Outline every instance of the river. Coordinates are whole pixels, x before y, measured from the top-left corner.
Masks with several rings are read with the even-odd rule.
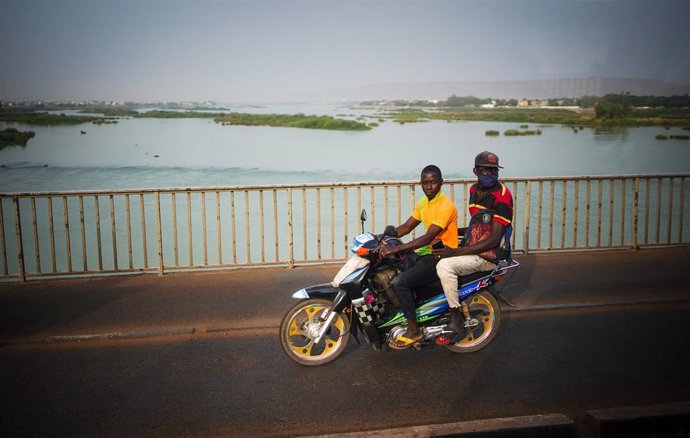
[[[528,129],[539,129],[543,135],[518,137],[486,137],[486,130],[520,129],[520,123],[474,122],[433,122],[400,124],[390,121],[380,122],[374,110],[359,110],[337,105],[276,105],[264,107],[231,108],[232,111],[290,114],[300,113],[352,118],[367,116],[366,123],[379,122],[379,126],[369,131],[351,132],[267,127],[223,126],[206,119],[120,119],[117,124],[60,126],[45,127],[0,122],[0,130],[9,127],[37,132],[25,147],[8,147],[0,151],[0,191],[26,191],[219,186],[255,184],[282,184],[314,182],[405,180],[416,179],[421,168],[430,163],[439,164],[446,178],[471,177],[473,155],[483,150],[491,150],[500,155],[503,177],[670,173],[690,173],[690,142],[678,140],[655,140],[656,134],[675,135],[688,133],[680,128],[646,127],[599,131],[589,128],[577,131],[560,125],[530,125]]]

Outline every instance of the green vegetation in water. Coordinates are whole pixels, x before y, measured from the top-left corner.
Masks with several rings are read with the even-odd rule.
[[[133,109],[121,108],[91,108],[89,109],[81,110],[80,113],[97,114],[101,114],[105,116],[116,117],[135,117],[142,113],[140,113]]]
[[[507,122],[526,122],[534,124],[559,124],[577,127],[581,130],[585,127],[614,126],[685,126],[690,120],[690,111],[686,109],[678,109],[658,110],[651,112],[639,109],[633,109],[628,112],[618,113],[604,112],[599,115],[586,112],[578,112],[560,109],[522,109],[503,108],[499,109],[439,111],[435,112],[424,112],[418,115],[419,118],[428,119]],[[409,122],[412,115],[408,112],[407,117]]]
[[[152,110],[142,113],[140,113],[134,117],[141,118],[157,118],[168,119],[191,118],[214,118],[220,115],[224,115],[224,113],[210,112],[188,111],[176,111],[156,110]]]
[[[143,112],[139,112],[129,109],[107,109],[98,109],[99,113],[110,116],[141,118],[160,118],[164,119],[201,118],[214,119],[215,122],[224,125],[262,126],[283,127],[291,127],[313,129],[342,130],[370,130],[374,124],[367,125],[361,122],[334,118],[329,116],[320,116],[299,114],[293,115],[269,114],[227,113],[221,112],[181,111],[154,110]],[[358,119],[364,120],[364,116]]]
[[[649,109],[628,107],[614,102],[603,101],[596,104],[594,110],[590,109],[538,108],[453,108],[449,107],[430,109],[414,108],[398,110],[388,113],[387,117],[401,123],[425,122],[431,120],[462,121],[487,121],[521,123],[521,128],[527,124],[548,125],[559,124],[575,127],[581,130],[585,127],[620,126],[682,126],[687,127],[690,122],[690,111],[686,108],[653,108]]]
[[[523,129],[527,129],[528,127],[528,125],[524,124],[519,126],[521,127],[519,128]]]
[[[216,115],[214,122],[226,125],[262,126],[283,127],[288,127],[312,129],[339,130],[354,130],[359,131],[372,129],[364,123],[350,120],[336,119],[330,116],[320,116],[299,114],[293,115],[269,114],[261,114],[229,113],[231,114]]]
[[[25,146],[29,139],[33,138],[36,134],[32,131],[23,132],[13,128],[8,128],[0,132],[0,149],[10,146]]]
[[[0,110],[0,121],[5,122],[11,122],[38,125],[73,125],[90,122],[94,123],[99,122],[104,123],[107,119],[103,117],[70,115],[60,114],[52,114],[45,112],[6,110]]]
[[[506,130],[504,133],[505,136],[523,136],[540,135],[542,134],[541,130],[525,130],[521,131],[512,129],[510,130]]]
[[[487,130],[486,132],[485,130],[485,135],[488,136],[499,136],[500,134],[500,132],[495,130]]]
[[[631,126],[635,127],[644,126],[663,126],[668,129],[671,126],[685,126],[690,120],[690,111],[686,108],[635,108],[622,104],[610,102],[601,102],[595,105],[595,117],[590,124],[599,125]]]
[[[122,108],[95,108],[91,109],[85,110],[79,112],[86,113],[95,113],[110,117],[153,118],[172,119],[187,118],[214,118],[226,114],[221,112],[212,112],[194,111],[190,110],[186,111],[156,110],[152,110],[144,112],[140,112],[132,109]]]
[[[433,118],[432,114],[422,110],[403,110],[392,113],[392,117],[393,121],[402,124],[409,123],[413,123],[426,122]]]
[[[690,140],[690,136],[688,135],[672,135],[668,136],[663,134],[659,134],[655,136],[655,139],[660,140],[666,140],[670,139],[679,140]]]
[[[581,114],[569,110],[559,109],[526,109],[508,108],[492,109],[464,108],[462,109],[452,109],[429,111],[418,109],[412,109],[396,111],[387,115],[395,121],[408,123],[417,122],[425,122],[431,120],[460,121],[479,121],[510,122],[540,124],[589,125],[592,119],[591,115]]]

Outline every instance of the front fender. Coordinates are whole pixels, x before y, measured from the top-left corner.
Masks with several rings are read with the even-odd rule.
[[[293,293],[292,298],[298,300],[312,298],[316,298],[327,299],[333,301],[341,289],[333,286],[329,283],[325,283],[307,287],[299,290],[297,292]]]
[[[306,287],[296,292],[292,296],[293,299],[298,299],[316,298],[327,299],[333,303],[332,311],[339,313],[343,311],[347,306],[351,304],[351,300],[344,290],[333,286],[329,283]]]

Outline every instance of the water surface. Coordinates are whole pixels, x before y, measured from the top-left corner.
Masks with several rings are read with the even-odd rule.
[[[679,128],[666,129],[662,127],[622,128],[603,132],[588,128],[575,132],[571,128],[558,125],[530,125],[528,129],[540,129],[543,135],[518,137],[486,137],[485,130],[520,129],[520,123],[474,122],[433,122],[400,124],[388,121],[369,131],[351,132],[267,127],[223,126],[206,119],[122,119],[116,124],[42,127],[0,122],[0,130],[8,127],[36,131],[36,136],[24,147],[11,147],[0,150],[0,191],[14,191],[215,186],[255,184],[282,184],[316,182],[405,180],[416,179],[421,168],[430,163],[439,165],[447,178],[470,177],[474,155],[483,150],[492,150],[501,157],[502,177],[670,173],[690,173],[690,142],[675,140],[660,141],[653,138],[658,134],[674,135],[688,133]],[[231,108],[240,111],[321,114],[353,118],[362,115],[372,116],[376,112],[323,105],[311,106]],[[375,117],[366,119],[367,123],[379,120]]]

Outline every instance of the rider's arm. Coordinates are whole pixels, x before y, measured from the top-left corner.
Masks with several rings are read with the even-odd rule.
[[[382,250],[382,255],[385,256],[408,250],[414,250],[429,244],[435,239],[437,235],[444,230],[436,224],[430,225],[425,234],[414,239],[406,243],[393,247],[384,247]]]
[[[408,234],[416,227],[422,222],[411,216],[407,220],[407,221],[396,228],[397,233],[396,237],[402,237]]]
[[[492,229],[491,234],[488,238],[475,243],[475,244],[467,246],[455,248],[450,248],[446,247],[442,249],[433,250],[432,254],[442,258],[445,257],[450,257],[464,255],[477,255],[500,245],[504,232],[505,227],[501,223],[494,221],[492,224]]]

